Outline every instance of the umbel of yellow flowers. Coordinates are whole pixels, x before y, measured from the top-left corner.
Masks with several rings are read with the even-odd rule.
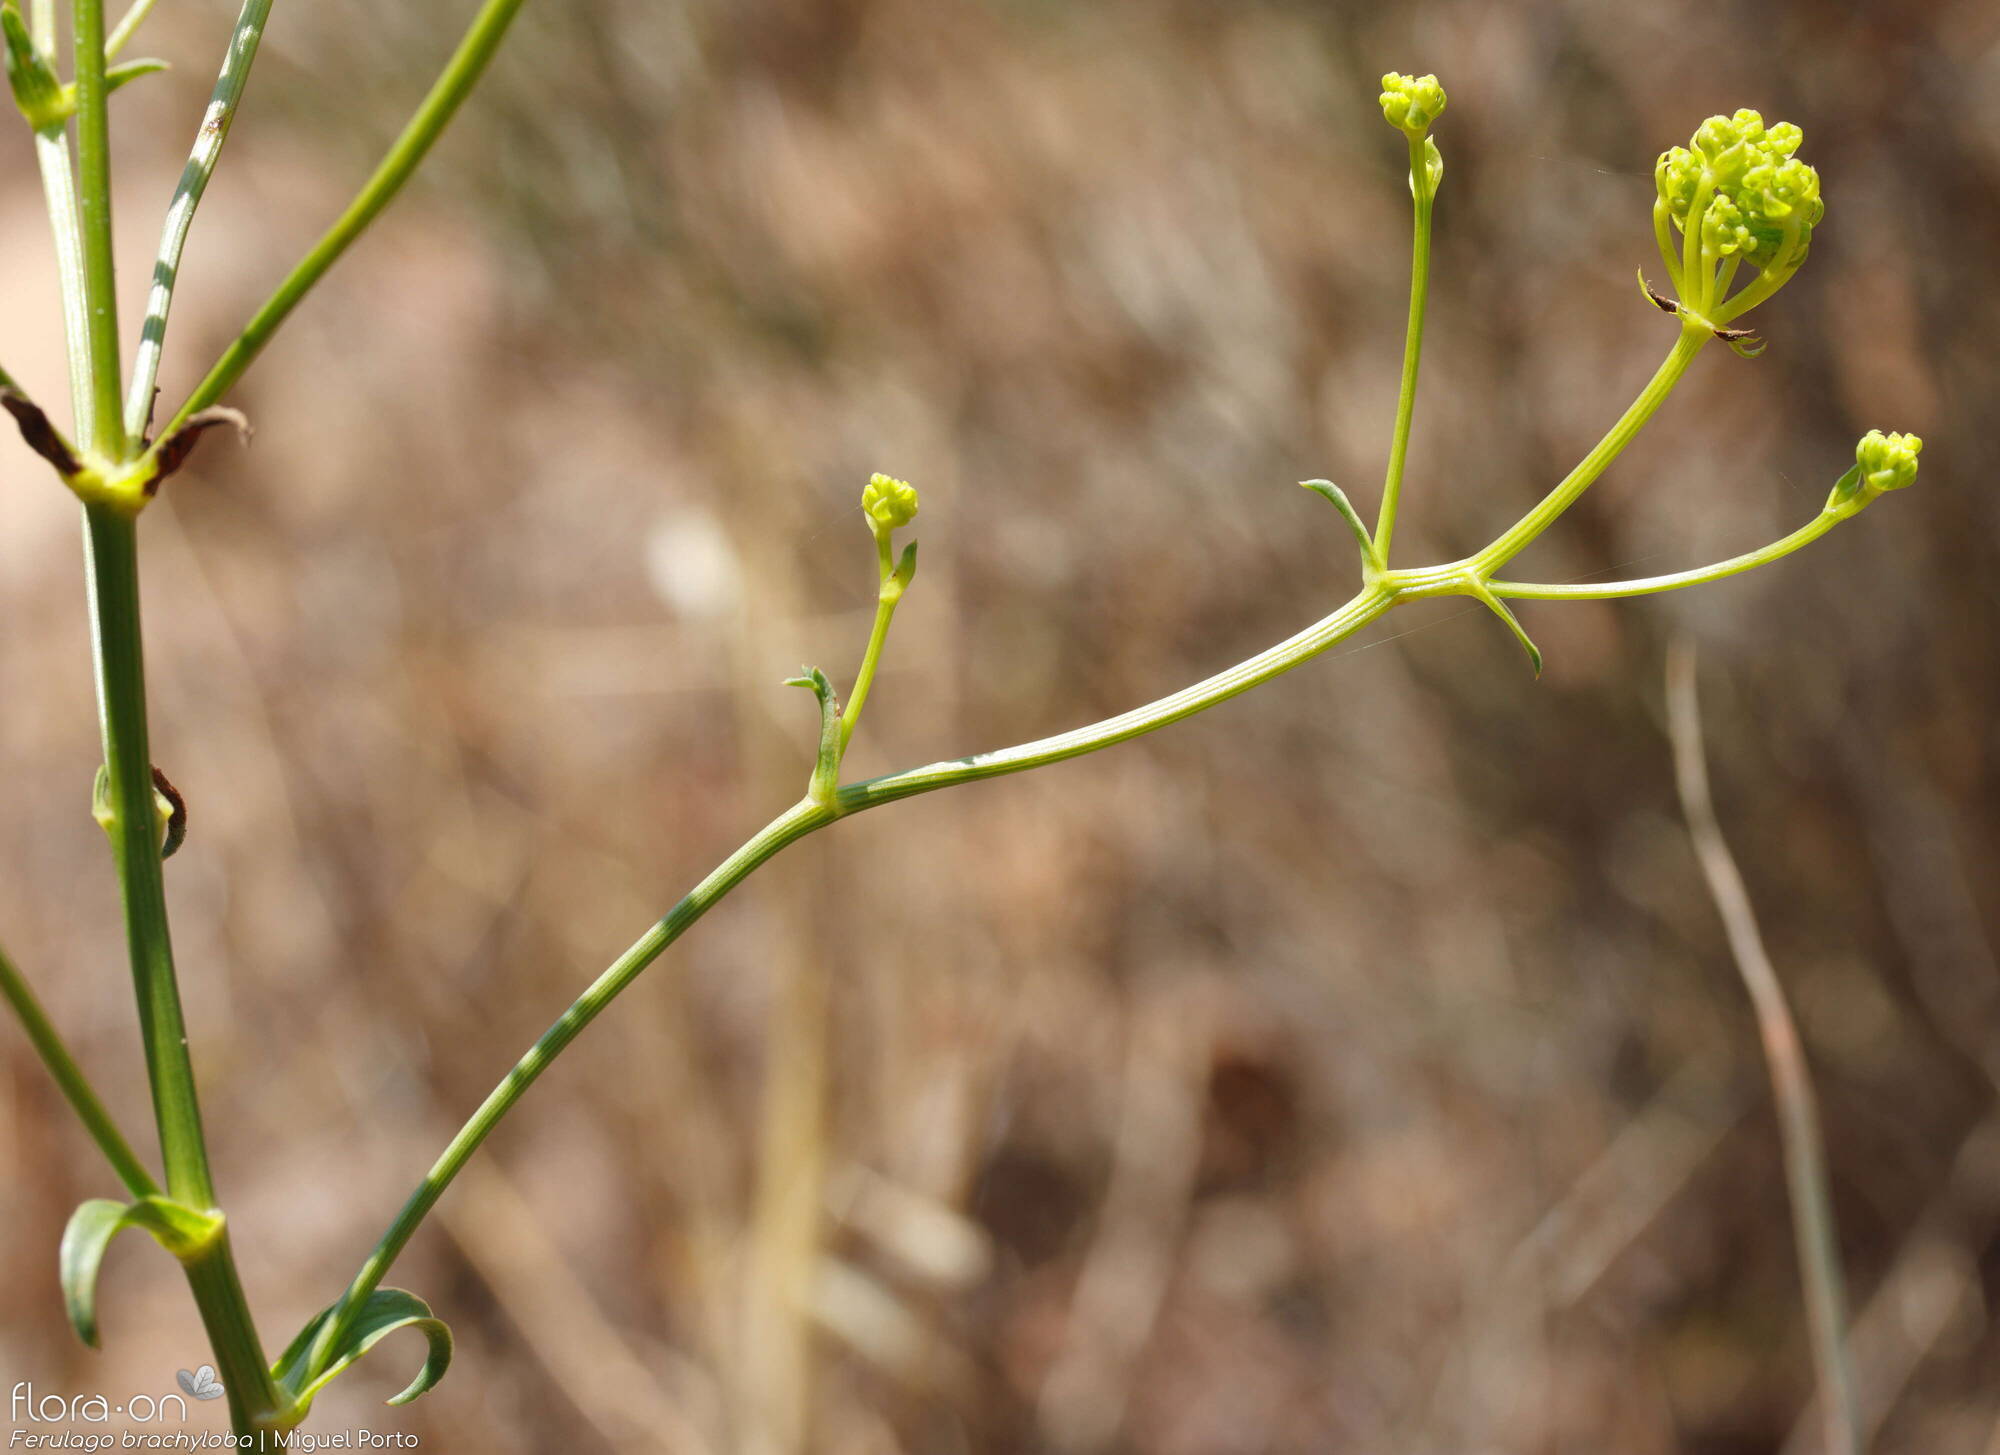
[[[1766,127],[1759,112],[1744,108],[1729,116],[1712,116],[1697,128],[1688,147],[1672,147],[1661,155],[1656,166],[1655,230],[1660,251],[1683,309],[1720,328],[1770,297],[1795,273],[1808,254],[1812,232],[1825,214],[1817,171],[1795,157],[1804,137],[1799,127],[1785,121]],[[1732,296],[1729,290],[1746,263],[1755,275]]]

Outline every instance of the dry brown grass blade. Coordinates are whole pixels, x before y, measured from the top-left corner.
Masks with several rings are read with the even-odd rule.
[[[1795,1021],[1763,940],[1747,889],[1719,825],[1711,793],[1702,738],[1694,647],[1683,635],[1670,644],[1667,662],[1667,705],[1677,784],[1692,843],[1712,898],[1723,921],[1732,954],[1755,1011],[1778,1113],[1798,1257],[1805,1296],[1828,1455],[1859,1455],[1853,1382],[1845,1348],[1845,1302],[1837,1239],[1816,1102]]]

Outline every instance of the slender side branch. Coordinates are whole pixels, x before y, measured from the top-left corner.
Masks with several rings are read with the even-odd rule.
[[[1822,1135],[1815,1098],[1800,1039],[1781,984],[1769,958],[1746,887],[1719,826],[1709,787],[1698,706],[1695,651],[1684,637],[1673,644],[1668,657],[1667,696],[1677,783],[1691,838],[1711,894],[1724,923],[1732,954],[1755,1010],[1779,1118],[1794,1230],[1806,1304],[1828,1455],[1859,1455],[1855,1393],[1844,1342],[1846,1319],[1842,1271]]]
[[[65,1097],[127,1190],[136,1198],[157,1194],[161,1189],[130,1146],[19,971],[4,951],[0,948],[0,991],[22,1024],[24,1032]]]
[[[134,0],[126,13],[113,28],[105,43],[104,51],[107,61],[113,60],[124,48],[154,8],[156,0]]]
[[[1523,550],[1567,510],[1625,448],[1663,404],[1703,346],[1713,337],[1711,330],[1698,322],[1683,321],[1679,338],[1658,370],[1629,408],[1582,461],[1543,500],[1472,559],[1481,576],[1489,576]]]
[[[793,842],[847,815],[925,792],[1052,763],[1102,749],[1165,726],[1224,701],[1309,660],[1384,615],[1395,600],[1389,592],[1370,587],[1318,623],[1282,643],[1200,683],[1141,708],[1091,726],[1012,749],[937,764],[842,788],[830,807],[805,800],[778,817],[726,859],[594,982],[513,1068],[450,1143],[394,1220],[322,1329],[304,1366],[306,1383],[319,1372],[411,1236],[474,1151],[553,1060],[607,1006],[694,923],[758,867]]]
[[[142,330],[125,404],[124,425],[131,438],[143,437],[149,421],[166,330],[186,238],[229,132],[254,63],[273,0],[244,0],[209,103],[165,218]],[[152,0],[140,0],[120,25],[121,33],[148,9]]]
[[[524,0],[486,0],[431,90],[380,165],[348,208],[256,313],[159,436],[167,439],[191,416],[219,401],[251,364],[291,312],[400,191],[479,80]]]
[[[1397,514],[1412,425],[1426,314],[1432,234],[1432,219],[1437,182],[1427,156],[1428,137],[1412,135],[1409,139],[1414,220],[1410,301],[1397,413],[1374,540],[1376,553],[1385,567]]]
[[[1320,622],[1208,679],[1132,711],[1089,726],[1008,749],[940,762],[842,787],[836,801],[839,812],[848,814],[937,789],[1028,770],[1088,754],[1145,734],[1184,719],[1287,672],[1372,623],[1391,609],[1397,598],[1392,588],[1372,584]]]
[[[835,813],[804,800],[776,818],[729,856],[609,967],[533,1045],[457,1133],[407,1201],[322,1328],[302,1368],[299,1383],[308,1385],[325,1367],[369,1297],[435,1203],[491,1131],[565,1047],[670,945],[752,872],[788,845],[836,819]]]
[[[1488,584],[1493,595],[1506,598],[1545,600],[1603,600],[1660,593],[1725,579],[1776,561],[1816,540],[1853,513],[1828,508],[1806,525],[1765,546],[1707,566],[1669,574],[1604,583],[1543,584],[1493,580]]]
[[[870,634],[849,700],[839,724],[839,747],[843,755],[851,740],[872,687],[896,608],[903,590],[902,583],[892,577],[884,581],[878,595],[877,607]]]

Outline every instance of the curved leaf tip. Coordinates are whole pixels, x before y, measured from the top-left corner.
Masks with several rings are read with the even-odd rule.
[[[93,1199],[78,1206],[67,1225],[59,1249],[59,1277],[69,1323],[86,1346],[99,1347],[99,1334],[95,1305],[97,1279],[104,1255],[117,1234],[130,1226],[144,1229],[163,1247],[183,1260],[209,1245],[225,1224],[220,1215],[202,1212],[154,1194],[128,1204],[106,1199]]]
[[[423,1332],[429,1346],[424,1364],[408,1386],[386,1402],[392,1405],[408,1404],[426,1393],[446,1374],[453,1352],[453,1337],[447,1325],[435,1316],[426,1302],[406,1289],[384,1288],[372,1292],[336,1345],[319,1356],[324,1366],[314,1371],[308,1363],[314,1344],[338,1305],[328,1306],[305,1325],[273,1366],[273,1373],[303,1413],[317,1393],[389,1335],[408,1327]]]

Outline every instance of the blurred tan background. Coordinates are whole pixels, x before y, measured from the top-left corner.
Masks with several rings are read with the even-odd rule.
[[[854,503],[871,469],[920,485],[923,565],[849,764],[859,776],[1041,735],[1127,708],[1248,655],[1346,598],[1357,572],[1341,522],[1292,481],[1330,475],[1372,516],[1393,403],[1409,262],[1402,150],[1373,101],[1383,69],[1436,70],[1450,91],[1429,342],[1398,560],[1476,548],[1551,484],[1631,397],[1672,339],[1632,282],[1648,266],[1652,159],[1711,112],[1748,104],[1802,124],[1830,204],[1810,265],[1758,318],[1768,355],[1710,354],[1637,446],[1520,570],[1545,580],[1669,571],[1755,546],[1810,517],[1870,426],[1926,436],[1922,482],[1773,570],[1685,597],[1522,610],[1549,659],[1540,683],[1484,613],[1434,603],[1195,723],[1079,763],[888,808],[792,849],[672,950],[497,1134],[391,1277],[432,1300],[460,1338],[454,1372],[421,1404],[384,1411],[416,1355],[391,1343],[320,1400],[318,1427],[411,1431],[435,1450],[1208,1455],[1810,1452],[1810,1373],[1774,1123],[1750,1015],[1680,826],[1659,710],[1662,644],[1683,627],[1700,641],[1718,796],[1818,1070],[1874,1450],[1924,1455],[2000,1452],[2000,966],[1996,966],[1996,373],[2000,373],[2000,14],[1990,5],[1061,3],[1057,0],[579,0],[531,5],[487,83],[406,197],[309,302],[234,397],[259,430],[248,452],[212,441],[144,522],[157,759],[189,796],[192,837],[167,874],[219,1181],[271,1346],[335,1294],[449,1132],[587,979],[804,784],[814,727],[798,664],[850,681],[873,602],[872,550]],[[74,506],[11,438],[0,445],[0,934],[150,1151],[112,873],[86,805],[97,753]],[[163,382],[176,399],[367,172],[470,7],[284,1],[187,256]],[[74,1203],[116,1190],[13,1029],[0,1033],[0,1375],[59,1393],[165,1391],[203,1347],[177,1271],[137,1239],[108,1260],[101,1357],[63,1327],[53,1249]],[[134,328],[158,222],[212,81],[233,5],[165,0],[135,46],[177,68],[116,98],[123,305]],[[0,141],[0,358],[42,398],[65,397],[47,232],[25,132]]]

